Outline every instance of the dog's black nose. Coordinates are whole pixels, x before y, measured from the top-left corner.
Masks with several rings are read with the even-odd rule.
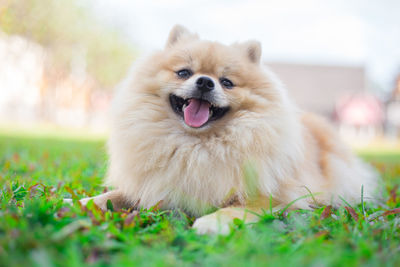
[[[198,78],[196,82],[196,85],[197,89],[204,93],[213,90],[215,87],[214,82],[209,78],[205,76],[201,76],[203,77]]]

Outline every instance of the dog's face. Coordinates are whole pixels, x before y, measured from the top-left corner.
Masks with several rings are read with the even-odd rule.
[[[181,26],[175,26],[171,32],[165,49],[155,55],[150,59],[152,68],[149,79],[156,81],[157,85],[153,86],[147,86],[145,90],[150,90],[152,95],[160,96],[163,100],[166,108],[165,112],[179,121],[186,130],[192,132],[203,132],[218,127],[227,121],[242,116],[244,112],[259,112],[275,101],[277,96],[276,92],[270,86],[270,81],[260,66],[261,46],[256,40],[228,46],[213,42],[200,40],[197,36],[191,33]]]

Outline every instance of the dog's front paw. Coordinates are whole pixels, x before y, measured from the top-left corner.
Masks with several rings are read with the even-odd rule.
[[[106,211],[107,209],[106,203],[103,201],[96,200],[96,199],[92,197],[87,197],[89,198],[84,198],[79,200],[82,206],[86,206],[91,199],[93,199],[94,202],[101,210]],[[64,203],[72,205],[73,201],[72,199],[63,199],[63,203]]]
[[[87,206],[88,202],[93,199],[94,204],[95,204],[103,211],[107,211],[107,208],[106,201],[108,201],[101,198],[91,197],[87,197],[89,198],[84,198],[79,200],[82,206]]]
[[[230,229],[228,221],[223,220],[215,214],[210,214],[196,219],[192,227],[195,229],[198,234],[215,234],[226,235],[230,233]]]

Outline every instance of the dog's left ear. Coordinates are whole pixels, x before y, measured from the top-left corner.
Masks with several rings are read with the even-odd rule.
[[[260,42],[255,40],[250,40],[243,43],[238,44],[238,45],[246,54],[249,60],[253,63],[258,64],[260,63],[261,55],[261,51],[262,51]]]
[[[195,34],[191,33],[188,29],[183,26],[178,24],[179,25],[175,25],[171,30],[166,44],[166,47],[170,47],[177,43],[179,41],[183,39],[196,38],[198,38],[199,37]]]

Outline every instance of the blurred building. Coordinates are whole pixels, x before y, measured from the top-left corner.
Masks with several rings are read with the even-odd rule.
[[[367,92],[366,87],[366,78],[364,66],[337,66],[315,65],[283,63],[269,63],[268,65],[281,79],[286,86],[291,96],[301,109],[314,112],[320,114],[336,123],[344,137],[353,138],[370,139],[382,133],[382,128],[384,121],[384,110],[381,101],[376,97]]]
[[[387,122],[387,130],[388,134],[392,137],[399,137],[400,135],[400,74],[399,74],[396,80],[394,89],[388,101],[386,106]]]
[[[353,95],[364,93],[365,89],[365,71],[363,67],[336,66],[316,65],[284,63],[268,63],[267,65],[276,73],[286,86],[290,94],[300,108],[317,113],[329,118],[333,119],[335,114],[336,103],[341,96],[350,94]]]

